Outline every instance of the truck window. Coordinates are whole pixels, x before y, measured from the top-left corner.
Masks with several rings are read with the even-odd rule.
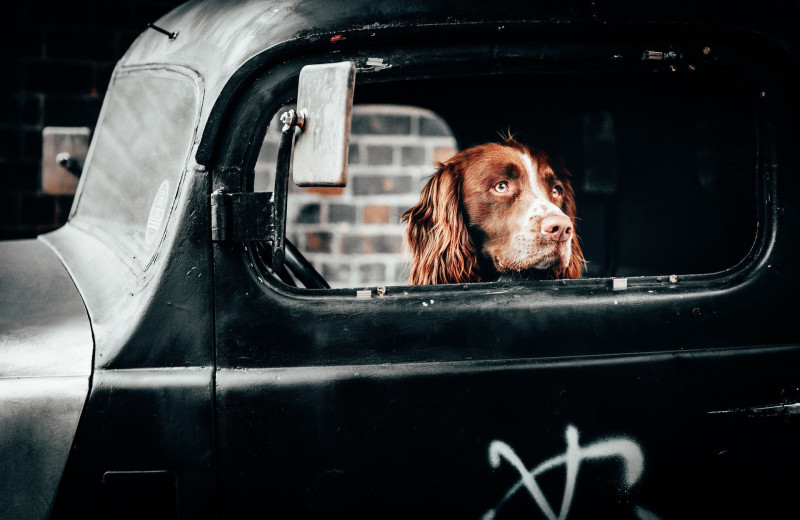
[[[334,288],[406,284],[409,256],[402,243],[404,226],[399,215],[415,203],[436,162],[461,149],[488,141],[499,141],[509,131],[525,144],[546,150],[568,168],[577,203],[577,233],[587,260],[582,277],[637,277],[719,273],[732,268],[744,260],[753,247],[757,233],[757,120],[750,90],[727,79],[686,71],[669,74],[622,74],[476,77],[467,82],[440,79],[356,87],[356,100],[367,101],[354,109],[349,186],[344,189],[291,189],[287,235]],[[262,189],[269,192],[279,125],[271,123],[256,176],[265,179]],[[379,122],[387,119],[406,126],[391,133]]]
[[[105,102],[96,131],[97,138],[90,150],[71,222],[90,233],[102,235],[103,242],[112,245],[123,258],[142,269],[147,267],[163,237],[194,137],[199,108],[197,90],[193,79],[181,73],[165,70],[140,69],[118,74],[114,79],[115,85]]]

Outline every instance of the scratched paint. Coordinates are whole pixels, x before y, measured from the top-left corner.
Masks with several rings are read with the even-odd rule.
[[[598,441],[585,446],[579,445],[579,432],[575,426],[569,425],[566,429],[565,436],[567,447],[565,453],[548,459],[531,469],[527,468],[511,446],[500,440],[491,441],[489,448],[489,462],[492,468],[496,469],[505,461],[519,473],[520,478],[499,501],[495,507],[487,511],[483,516],[483,520],[493,520],[501,507],[516,493],[524,488],[548,520],[565,520],[569,513],[575,494],[575,486],[582,462],[595,461],[612,458],[618,458],[623,464],[623,483],[626,488],[630,488],[637,483],[643,473],[644,459],[642,451],[637,443],[624,437],[616,437]],[[544,495],[536,480],[537,477],[550,470],[564,465],[566,472],[565,485],[558,515]],[[636,507],[636,515],[643,519],[658,520],[656,515],[640,507]]]

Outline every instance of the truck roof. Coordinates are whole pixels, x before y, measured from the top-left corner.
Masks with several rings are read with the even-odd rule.
[[[760,2],[757,10],[749,4],[733,4],[716,0],[700,2],[688,1],[652,3],[633,0],[598,2],[590,0],[556,1],[513,0],[500,2],[486,2],[482,0],[411,0],[402,2],[385,0],[284,0],[274,1],[252,0],[197,0],[181,5],[154,23],[160,30],[146,29],[132,45],[119,63],[119,67],[165,64],[186,66],[196,71],[203,79],[205,93],[199,129],[202,133],[210,115],[221,114],[241,83],[273,57],[301,43],[313,43],[323,46],[349,45],[355,40],[368,47],[371,41],[386,43],[386,33],[413,43],[413,32],[441,32],[443,43],[449,38],[447,28],[494,25],[500,29],[508,24],[570,25],[574,28],[586,27],[593,30],[638,24],[680,24],[685,29],[692,24],[712,38],[714,30],[741,31],[766,35],[786,50],[797,45],[793,25],[798,13],[797,4],[771,1]],[[201,148],[198,163],[209,157]]]

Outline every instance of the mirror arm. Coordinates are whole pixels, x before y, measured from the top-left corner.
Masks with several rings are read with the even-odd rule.
[[[281,115],[281,122],[285,123],[282,128],[276,167],[275,183],[273,195],[273,203],[272,270],[280,273],[284,267],[286,253],[285,248],[286,215],[288,192],[288,188],[295,134],[297,128],[302,129],[304,121],[304,114],[289,110]]]

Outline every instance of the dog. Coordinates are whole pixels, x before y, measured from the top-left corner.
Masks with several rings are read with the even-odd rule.
[[[465,283],[509,279],[572,279],[580,277],[585,261],[575,230],[576,205],[569,172],[561,166],[554,167],[547,152],[523,145],[511,136],[500,143],[487,143],[464,150],[441,164],[423,188],[419,203],[402,213],[401,220],[407,223],[406,238],[412,254],[409,283],[413,285]]]

